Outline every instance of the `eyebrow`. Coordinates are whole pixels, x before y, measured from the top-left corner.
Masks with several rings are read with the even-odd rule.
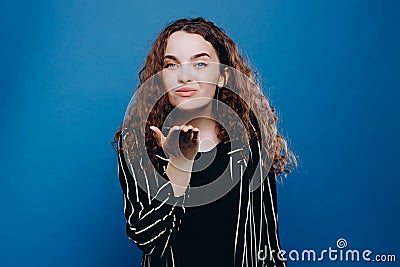
[[[203,53],[199,53],[194,55],[189,59],[192,60],[193,60],[203,56],[206,56],[210,58],[211,59],[210,55],[208,53],[202,52]],[[172,55],[166,55],[165,54],[164,59],[170,59],[174,60],[179,61],[178,58]]]

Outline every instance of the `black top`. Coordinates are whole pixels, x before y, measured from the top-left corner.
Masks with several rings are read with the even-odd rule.
[[[239,189],[239,182],[226,194],[217,200],[207,204],[193,207],[186,207],[185,215],[182,219],[180,229],[173,243],[176,255],[176,266],[234,266],[234,243],[238,209]],[[229,157],[227,154],[230,150],[230,143],[225,144],[221,142],[211,150],[206,152],[199,152],[196,157],[194,162],[190,185],[191,189],[211,183],[217,179],[223,179],[222,176],[230,176],[229,169]],[[195,194],[193,189],[189,193],[189,199]],[[196,171],[199,167],[202,170]]]
[[[228,266],[241,267],[286,267],[286,260],[282,261],[277,254],[280,249],[276,192],[276,180],[275,173],[258,166],[262,157],[258,143],[253,143],[244,146],[239,143],[220,143],[210,151],[196,154],[190,185],[183,196],[175,197],[171,182],[165,171],[169,161],[163,154],[156,154],[159,161],[158,169],[147,169],[145,157],[129,156],[130,149],[134,149],[125,142],[125,138],[129,135],[129,131],[123,131],[118,142],[118,165],[119,177],[123,195],[127,235],[142,251],[142,267]],[[216,184],[225,189],[226,194],[215,193],[210,185]],[[210,200],[199,206],[192,205],[204,199]],[[227,190],[226,185],[230,185],[231,190]]]

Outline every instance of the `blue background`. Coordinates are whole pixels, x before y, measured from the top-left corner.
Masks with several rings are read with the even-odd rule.
[[[399,200],[399,122],[397,108],[400,87],[399,56],[399,21],[400,5],[398,1],[247,1],[160,2],[108,1],[5,1],[1,2],[1,103],[0,108],[1,130],[0,191],[1,214],[0,227],[0,266],[139,266],[140,252],[125,236],[122,195],[117,176],[116,155],[110,143],[138,81],[137,74],[154,39],[166,24],[177,18],[204,16],[223,28],[237,43],[243,53],[258,71],[273,105],[279,110],[281,130],[300,159],[299,169],[278,186],[280,228],[282,247],[287,250],[321,249],[336,248],[337,238],[346,238],[349,249],[369,249],[376,254],[395,254],[400,261]],[[289,266],[373,266],[373,262],[363,264],[326,261],[322,263],[294,262]],[[395,266],[387,262],[378,266]]]

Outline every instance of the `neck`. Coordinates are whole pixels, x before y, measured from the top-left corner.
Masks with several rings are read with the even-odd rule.
[[[205,151],[209,149],[219,143],[220,141],[217,136],[216,131],[217,122],[216,122],[212,113],[211,105],[200,110],[198,109],[191,111],[174,110],[173,120],[175,125],[191,125],[195,128],[200,129],[199,133],[200,151],[204,150]]]

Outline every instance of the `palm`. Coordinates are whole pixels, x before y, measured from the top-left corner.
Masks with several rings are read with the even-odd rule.
[[[194,129],[191,125],[187,126],[184,125],[180,126],[175,126],[171,128],[166,138],[157,127],[152,126],[151,128],[158,143],[161,148],[171,157],[179,159],[184,159],[193,160],[196,155],[198,151],[199,145],[198,139],[199,129],[195,128]]]

